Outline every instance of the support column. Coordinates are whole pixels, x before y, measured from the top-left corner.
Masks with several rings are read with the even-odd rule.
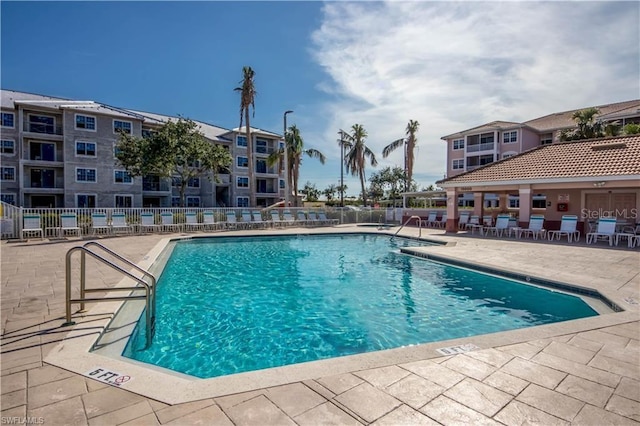
[[[459,221],[458,212],[458,193],[456,188],[446,189],[447,208],[446,213],[447,211],[446,233],[458,233],[458,219]]]
[[[484,210],[483,199],[484,199],[484,195],[483,193],[475,192],[474,195],[474,206],[473,215],[476,215],[482,218]]]
[[[499,211],[502,212],[507,212],[508,206],[508,194],[506,193],[499,193]]]
[[[524,227],[528,225],[531,213],[532,198],[531,193],[531,189],[529,185],[525,187],[519,187],[519,216],[518,220],[519,222],[519,226]]]

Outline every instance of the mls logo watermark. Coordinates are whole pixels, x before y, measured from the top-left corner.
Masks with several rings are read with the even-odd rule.
[[[623,218],[629,220],[638,218],[638,211],[636,208],[626,209],[628,208],[623,209],[607,210],[600,208],[596,210],[591,210],[586,208],[581,210],[581,218],[584,219],[612,218]]]

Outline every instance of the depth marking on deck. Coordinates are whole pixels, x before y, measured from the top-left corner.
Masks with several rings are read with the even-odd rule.
[[[444,355],[453,355],[467,352],[475,350],[480,349],[480,348],[473,344],[468,344],[458,345],[436,349],[436,351]]]
[[[109,369],[102,367],[95,367],[84,375],[101,382],[106,383],[110,385],[117,386],[121,386],[132,380],[132,377],[128,375],[115,372]]]

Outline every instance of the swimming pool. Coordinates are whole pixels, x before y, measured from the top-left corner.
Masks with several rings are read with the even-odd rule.
[[[416,240],[369,234],[346,235],[259,237],[198,239],[177,242],[158,283],[156,334],[151,348],[142,351],[144,327],[139,326],[124,351],[124,356],[202,378],[213,377],[266,368],[519,328],[598,315],[578,297],[401,254],[400,247],[425,244]]]

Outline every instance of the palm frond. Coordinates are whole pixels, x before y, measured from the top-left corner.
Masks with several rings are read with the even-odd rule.
[[[401,146],[405,143],[405,139],[403,138],[404,139],[399,139],[391,143],[384,148],[382,154],[383,154],[383,158],[387,158],[391,153],[392,152]]]

